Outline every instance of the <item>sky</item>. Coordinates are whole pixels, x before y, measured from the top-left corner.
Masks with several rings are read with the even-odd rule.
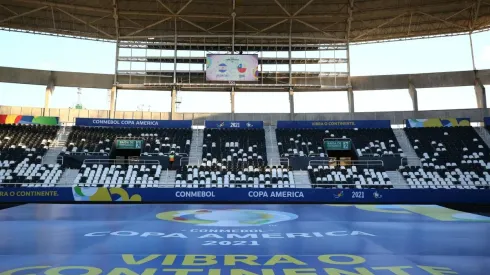
[[[469,35],[416,40],[358,45],[351,46],[351,76],[419,73],[473,70]],[[0,31],[0,66],[47,70],[114,74],[116,47],[113,43],[13,32]],[[476,99],[473,86],[461,87],[426,89],[418,89],[419,110],[431,110],[476,108]],[[412,110],[412,103],[407,89],[399,90],[367,91],[354,91],[355,105],[356,112]],[[289,102],[288,93],[237,92],[235,96],[235,112],[240,113],[289,113]],[[295,92],[295,113],[348,112],[347,96],[346,92]],[[154,112],[170,112],[170,91],[140,91],[118,90],[117,110],[122,111],[150,110]],[[230,112],[230,102],[229,93],[219,92],[200,92],[179,92],[178,98],[180,102],[177,112],[200,112],[207,113]],[[45,86],[0,83],[0,105],[15,106],[44,107]],[[476,69],[490,69],[490,32],[472,34]],[[102,89],[82,89],[81,103],[86,109],[101,110],[109,110],[109,91]],[[50,108],[65,108],[74,107],[78,100],[77,88],[63,87],[56,87],[50,104]],[[161,64],[152,64],[119,62],[119,70],[138,69],[159,69]],[[159,52],[131,51],[126,49],[120,51],[120,56],[130,56],[159,55]],[[346,65],[322,65],[321,71],[329,71],[346,72]],[[325,57],[345,57],[345,52],[315,52],[307,54]],[[263,70],[274,71],[287,71],[287,66],[270,65]],[[179,55],[205,56],[204,52],[179,51]],[[198,69],[185,65],[179,65],[178,70]],[[305,70],[305,66],[297,65],[292,70],[301,71]],[[311,65],[308,69],[320,69],[319,65]],[[303,56],[305,52],[296,52],[293,56]],[[278,56],[282,56],[288,53],[280,52]],[[273,56],[277,53],[267,53]]]

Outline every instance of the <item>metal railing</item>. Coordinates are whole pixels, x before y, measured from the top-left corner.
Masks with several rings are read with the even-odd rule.
[[[190,161],[195,159],[198,167],[199,165],[200,167],[201,162],[199,158],[195,157],[182,157],[184,158],[180,158],[180,166],[184,166],[182,164],[183,162],[187,162],[187,166],[190,162]]]
[[[10,185],[31,185],[29,186],[24,186],[21,188],[34,188],[47,187],[46,185],[54,185],[48,187],[65,188],[71,188],[75,186],[94,185],[91,187],[97,187],[98,184],[103,184],[103,187],[116,187],[122,184],[105,184],[101,182],[75,183],[58,183],[54,184],[42,183],[14,183],[3,182],[0,185],[7,187]],[[311,189],[311,187],[329,187],[343,189],[348,186],[351,186],[357,190],[373,189],[377,189],[384,186],[389,186],[388,184],[382,185],[372,185],[362,184],[361,188],[356,188],[358,184],[352,183],[342,183],[312,183],[312,185],[301,183],[295,183],[293,188],[290,184],[289,188],[302,189]],[[441,186],[432,186],[428,185],[422,189],[473,189],[481,187],[488,187],[488,185],[478,183],[470,186],[455,185]],[[262,188],[263,184],[256,185],[256,184],[245,183],[235,184],[236,185],[246,186],[248,188]],[[170,188],[175,187],[175,183],[160,182],[156,185]],[[211,184],[211,187],[200,187],[201,189],[212,188],[220,188],[226,186],[223,184]],[[399,184],[405,187],[408,185],[405,184]],[[397,184],[391,183],[392,186],[396,186]],[[119,186],[125,188],[129,188],[126,186]],[[191,184],[183,184],[186,185],[193,185]],[[180,186],[182,187],[186,188],[186,186]],[[407,189],[410,189],[409,185]],[[15,188],[14,186],[9,188]],[[152,188],[158,188],[157,186]]]
[[[150,160],[142,159],[144,160],[138,159],[127,159],[129,160],[123,159],[87,159],[83,161],[83,164],[88,165],[96,164],[100,164],[129,165],[137,164],[152,165],[160,165],[160,161],[158,160]]]
[[[359,184],[353,183],[338,182],[336,183],[311,183],[311,184],[313,188],[322,187],[328,187],[332,188],[345,189],[345,187],[350,187],[353,189],[361,190],[366,189],[378,189],[382,187],[396,186],[397,185],[392,183],[390,184],[386,184],[380,185],[382,184],[374,185],[369,185],[366,183],[361,184],[360,182]],[[361,188],[357,188],[357,185],[361,185]],[[307,188],[305,187],[300,187],[303,188]]]
[[[279,164],[282,165],[286,165],[288,167],[290,166],[290,162],[289,158],[284,158],[284,157],[282,158],[271,158],[269,161],[268,165],[270,166],[273,161],[278,160]]]
[[[144,152],[146,153],[141,153],[140,156],[157,156],[161,153],[150,153]],[[190,156],[186,153],[175,153],[174,156],[182,156],[187,157]],[[164,153],[160,156],[168,156],[171,154],[169,153]]]
[[[109,153],[103,152],[73,152],[67,151],[68,154],[66,155],[79,155],[96,156],[105,156],[109,155]]]
[[[335,158],[328,158],[330,159],[322,160],[310,160],[308,163],[309,166],[315,166],[326,165],[324,164],[331,166],[332,164],[335,166],[365,166],[369,167],[384,166],[384,162],[381,160],[339,160]]]

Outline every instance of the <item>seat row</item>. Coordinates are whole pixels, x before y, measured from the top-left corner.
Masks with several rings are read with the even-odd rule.
[[[160,184],[160,178],[162,171],[162,165],[135,165],[95,164],[89,165],[83,164],[73,183],[76,184],[101,187],[108,185],[111,187],[139,187],[142,185],[147,185]]]
[[[49,187],[54,187],[59,181],[63,172],[63,168],[58,164],[42,164],[30,162],[28,158],[18,163],[11,161],[4,161],[0,163],[0,185],[7,187],[24,187],[31,186],[34,184],[39,184],[36,186]]]
[[[490,189],[490,170],[486,166],[481,166],[480,169],[470,169],[462,168],[455,164],[448,163],[448,167],[443,165],[431,167],[433,169],[428,169],[425,167],[402,167],[400,170],[405,180],[410,188],[426,188],[437,189],[441,188],[448,189]]]
[[[190,166],[182,167],[176,176],[176,187],[186,187],[201,188],[218,187],[243,188],[247,187],[254,188],[291,188],[296,187],[292,171],[285,167],[277,167],[255,168],[251,166],[242,170],[229,170],[224,166],[209,166],[204,165],[200,166]]]
[[[56,138],[57,133],[59,126],[32,125],[20,125],[0,124],[0,160],[9,160],[18,161],[23,159],[26,155],[31,154],[38,156],[44,155]]]
[[[390,189],[394,187],[389,177],[382,167],[370,168],[357,168],[357,166],[346,167],[344,166],[315,166],[317,167],[308,166],[308,173],[312,183],[312,187],[317,188],[317,187],[324,188],[345,188],[350,189],[354,188],[358,189],[365,188],[369,188]]]

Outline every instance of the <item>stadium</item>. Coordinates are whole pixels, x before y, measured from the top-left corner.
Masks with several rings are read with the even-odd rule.
[[[310,274],[351,275],[487,274],[490,269],[490,117],[486,90],[490,84],[490,2],[483,0],[246,0],[71,0],[0,0],[0,274],[92,275],[141,274],[277,275]]]

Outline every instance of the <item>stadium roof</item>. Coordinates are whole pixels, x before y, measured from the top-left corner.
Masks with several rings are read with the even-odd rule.
[[[205,0],[26,0],[0,0],[0,27],[7,29],[25,30],[100,39],[119,40],[146,40],[150,37],[154,39],[173,41],[176,30],[180,40],[199,41],[214,41],[218,43],[228,43],[232,33],[235,32],[235,42],[259,43],[263,40],[287,41],[291,32],[292,43],[305,43],[305,40],[329,43],[345,43],[347,36],[352,43],[471,32],[487,29],[490,25],[490,0],[453,1],[449,0]]]

